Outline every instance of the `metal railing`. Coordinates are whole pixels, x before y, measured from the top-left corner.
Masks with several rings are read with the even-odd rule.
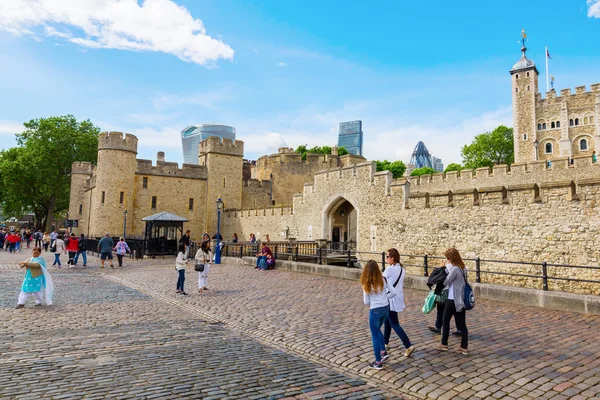
[[[531,287],[548,291],[552,285],[561,282],[586,283],[600,284],[600,266],[589,266],[573,265],[542,262],[531,262],[485,259],[477,258],[463,258],[469,272],[475,273],[475,282],[479,283],[492,282],[492,277],[497,276],[524,278],[525,287]],[[295,242],[284,242],[275,244],[269,244],[275,258],[319,264],[341,265],[351,268],[358,268],[371,259],[376,261],[385,271],[386,263],[385,256],[386,252],[360,252],[353,249],[343,250],[329,247],[321,248],[316,241],[311,245],[304,241],[302,247]],[[428,277],[433,269],[445,262],[445,257],[426,255],[401,254],[402,264],[410,274]],[[256,256],[262,245],[240,243],[236,244],[227,243],[224,245],[223,256],[232,257]],[[577,271],[597,271],[598,278],[578,277]]]

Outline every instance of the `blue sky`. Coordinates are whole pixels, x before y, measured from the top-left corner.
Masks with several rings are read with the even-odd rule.
[[[0,149],[14,146],[14,133],[20,131],[23,122],[33,118],[67,114],[94,121],[102,130],[128,131],[140,137],[139,158],[155,159],[156,151],[165,151],[167,160],[182,162],[180,130],[191,124],[220,123],[235,126],[246,147],[246,158],[256,158],[284,146],[336,144],[339,121],[362,119],[366,158],[408,161],[415,144],[422,139],[432,153],[447,163],[460,161],[460,148],[478,134],[502,124],[512,125],[510,76],[508,71],[520,56],[519,33],[524,27],[528,34],[528,55],[540,69],[540,91],[545,93],[544,46],[550,47],[550,69],[558,89],[600,83],[600,1],[590,0],[418,2],[279,1],[193,0],[123,0],[115,2],[88,0],[1,0],[0,11]]]

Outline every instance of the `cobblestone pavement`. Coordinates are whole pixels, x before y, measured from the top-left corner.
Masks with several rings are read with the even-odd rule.
[[[411,358],[402,358],[401,342],[393,336],[390,361],[382,371],[368,370],[367,365],[373,358],[367,321],[368,311],[362,304],[361,288],[357,282],[283,271],[256,272],[252,267],[226,265],[212,266],[209,278],[209,290],[201,294],[196,293],[196,273],[188,267],[186,287],[191,296],[181,297],[174,294],[176,275],[173,260],[128,261],[124,269],[100,271],[102,277],[115,283],[125,285],[153,298],[144,303],[159,301],[181,311],[201,315],[208,320],[221,322],[228,332],[257,340],[281,351],[346,374],[355,375],[386,390],[399,390],[413,397],[448,399],[486,398],[519,399],[582,399],[600,396],[600,348],[596,344],[600,317],[518,306],[479,300],[475,309],[467,313],[471,355],[464,356],[452,351],[443,353],[431,348],[440,338],[428,331],[427,326],[433,323],[434,315],[425,316],[420,312],[425,292],[406,290],[407,310],[401,314],[400,321],[417,349]],[[459,339],[450,337],[451,347],[458,346]]]
[[[184,309],[176,303],[155,298],[118,283],[106,273],[100,273],[97,258],[91,257],[88,269],[50,268],[56,288],[55,306],[34,307],[31,299],[25,309],[14,309],[24,272],[14,264],[27,256],[25,252],[15,255],[0,252],[0,391],[1,399],[80,399],[132,399],[136,398],[159,399],[199,398],[206,399],[358,399],[367,398],[378,399],[398,397],[369,383],[355,374],[341,373],[337,370],[302,358],[230,329],[213,319],[208,320],[192,309]],[[147,273],[139,267],[134,267],[139,275]],[[117,276],[125,270],[112,272]]]

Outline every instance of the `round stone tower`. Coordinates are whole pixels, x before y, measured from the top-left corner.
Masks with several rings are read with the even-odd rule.
[[[111,236],[122,236],[124,228],[124,209],[133,210],[134,188],[134,182],[137,165],[136,157],[137,153],[137,137],[131,134],[124,134],[120,132],[104,132],[99,135],[98,142],[98,157],[95,178],[95,186],[92,191],[91,199],[90,236],[101,236],[108,231]],[[131,233],[131,218],[129,218],[127,231]]]

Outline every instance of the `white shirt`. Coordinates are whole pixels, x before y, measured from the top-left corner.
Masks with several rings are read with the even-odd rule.
[[[448,299],[450,300],[454,300],[454,282],[452,282],[448,287]],[[448,276],[450,273],[450,272],[453,268],[457,268],[457,267],[449,263],[447,264],[446,265],[446,269]]]
[[[403,283],[405,275],[405,272],[399,264],[394,264],[394,265],[387,267],[383,273],[383,275],[392,286],[400,275],[400,279],[395,287],[397,294],[395,297],[391,298],[389,302],[391,311],[400,312],[405,309],[405,305],[403,289]]]
[[[368,293],[363,290],[363,298],[364,304],[369,306],[371,309],[388,306],[389,304],[389,299],[395,297],[397,294],[396,288],[395,290],[390,282],[384,280],[384,288],[379,292],[374,292]]]
[[[181,269],[185,270],[186,264],[185,254],[181,252],[179,252],[176,261],[176,268],[177,270],[181,270]]]

